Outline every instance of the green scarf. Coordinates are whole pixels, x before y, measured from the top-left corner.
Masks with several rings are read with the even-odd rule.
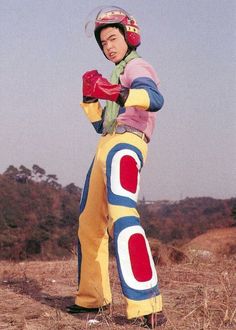
[[[106,107],[104,121],[104,132],[112,134],[116,126],[116,119],[118,115],[119,109],[119,105],[115,102],[110,101],[106,101]],[[120,62],[116,66],[111,75],[110,82],[113,84],[118,84],[120,76],[124,71],[126,64],[133,59],[140,57],[137,53],[137,52],[133,50]]]

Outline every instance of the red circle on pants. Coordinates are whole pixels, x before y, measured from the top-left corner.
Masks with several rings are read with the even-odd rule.
[[[146,242],[144,237],[142,234],[136,233],[138,234],[133,234],[129,239],[128,245],[130,257],[131,265],[133,273],[134,276],[137,281],[141,282],[145,282],[151,280],[152,276],[152,271],[150,263],[149,255],[147,249]]]

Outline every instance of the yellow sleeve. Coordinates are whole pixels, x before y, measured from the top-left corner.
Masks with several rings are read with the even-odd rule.
[[[128,97],[124,105],[126,107],[130,107],[134,106],[142,108],[145,110],[149,109],[150,103],[150,99],[148,94],[146,90],[144,89],[131,89],[130,88]]]
[[[102,118],[102,112],[103,110],[100,103],[99,102],[89,103],[85,103],[81,102],[80,104],[89,120],[93,123],[94,122],[100,121]]]

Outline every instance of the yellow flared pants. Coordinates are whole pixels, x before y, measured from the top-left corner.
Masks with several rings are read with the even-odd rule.
[[[96,154],[87,175],[81,200],[78,234],[78,289],[75,301],[76,304],[85,307],[100,307],[111,303],[112,299],[108,270],[109,262],[108,244],[110,235],[113,239],[119,277],[126,305],[127,318],[129,319],[157,312],[162,310],[162,301],[158,286],[158,280],[149,245],[139,219],[139,215],[136,209],[138,196],[141,170],[147,156],[147,144],[139,137],[131,133],[127,133],[102,136],[99,142]]]

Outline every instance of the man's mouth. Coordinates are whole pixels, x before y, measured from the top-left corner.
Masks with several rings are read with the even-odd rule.
[[[116,53],[115,52],[111,52],[110,54],[109,52],[109,56],[110,58],[114,58],[116,55]]]

